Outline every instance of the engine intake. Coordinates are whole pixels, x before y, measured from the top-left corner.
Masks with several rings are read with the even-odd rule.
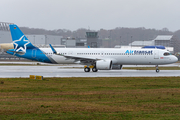
[[[97,61],[96,64],[96,68],[99,70],[108,70],[112,69],[112,60],[99,60],[101,61]]]

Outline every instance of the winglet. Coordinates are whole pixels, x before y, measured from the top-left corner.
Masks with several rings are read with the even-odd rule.
[[[49,45],[51,48],[54,54],[58,55],[62,55],[54,49],[50,43]]]
[[[51,47],[51,48],[54,54],[57,54],[57,51],[53,48],[51,44],[48,45]]]

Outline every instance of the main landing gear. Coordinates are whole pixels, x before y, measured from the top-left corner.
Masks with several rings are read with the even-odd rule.
[[[86,72],[90,72],[90,68],[89,67],[85,67],[84,70]]]
[[[99,70],[95,67],[93,67],[92,70],[93,72],[97,72]]]
[[[90,72],[90,70],[91,66],[87,67],[89,66],[85,66],[84,69],[85,72]],[[92,70],[93,72],[97,72],[99,70],[94,66],[93,65]]]
[[[160,70],[158,69],[158,65],[156,65],[156,71],[158,74]]]

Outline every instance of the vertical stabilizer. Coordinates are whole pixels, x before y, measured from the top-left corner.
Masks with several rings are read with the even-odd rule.
[[[11,34],[14,47],[14,50],[17,52],[26,52],[26,49],[32,49],[37,47],[34,47],[31,43],[19,28],[17,25],[13,24],[11,24],[10,26],[9,24]]]

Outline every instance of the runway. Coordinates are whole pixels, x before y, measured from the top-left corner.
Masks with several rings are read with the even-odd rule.
[[[44,77],[155,77],[174,76],[180,76],[180,70],[160,70],[159,74],[154,71],[156,70],[124,70],[126,69],[118,70],[100,70],[97,72],[92,72],[86,73],[83,68],[72,68],[72,66],[66,66],[68,67],[60,66],[0,66],[0,78],[17,78],[24,77],[26,78],[30,76],[28,75],[40,75]]]

